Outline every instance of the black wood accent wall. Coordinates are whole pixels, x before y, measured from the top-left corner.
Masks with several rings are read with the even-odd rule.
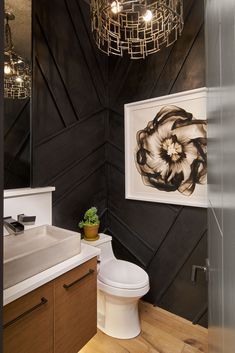
[[[206,234],[207,222],[205,209],[130,200],[125,200],[124,139],[124,119],[123,104],[205,86],[204,31],[204,4],[202,0],[197,1],[187,0],[184,5],[185,19],[185,27],[182,35],[174,45],[142,61],[135,61],[110,57],[109,62],[109,131],[107,152],[108,174],[108,226],[115,242],[116,255],[122,258],[131,260],[146,269],[150,277],[151,289],[144,299],[150,302],[191,320],[204,310],[207,299],[207,286],[204,274],[200,274],[196,286],[190,282],[190,273],[192,264],[198,264],[203,265],[207,256],[207,239]],[[206,325],[206,315],[202,315],[201,323]]]
[[[108,111],[106,106],[107,68],[107,62],[94,46],[89,31],[89,6],[82,1],[76,0],[35,0],[33,7],[33,51],[34,55],[33,120],[33,155],[32,178],[34,186],[56,185],[56,190],[53,194],[53,221],[57,226],[78,230],[78,221],[85,209],[93,205],[97,206],[102,217],[102,223],[105,224],[106,210],[107,205],[105,175],[105,144],[106,140],[105,129],[108,117]]]
[[[30,187],[30,99],[29,98],[21,100],[4,99],[4,188],[7,189],[26,187]]]
[[[126,57],[108,57],[98,51],[93,42],[90,29],[88,4],[82,0],[34,0],[33,12],[34,50],[33,137],[33,158],[32,177],[34,186],[55,185],[57,189],[53,196],[53,224],[71,229],[77,229],[77,223],[85,209],[96,204],[102,217],[102,229],[112,234],[115,254],[121,258],[131,260],[146,269],[150,277],[151,289],[144,299],[191,320],[201,316],[200,323],[206,325],[206,314],[203,315],[207,300],[207,287],[204,275],[200,273],[196,286],[190,282],[190,273],[192,264],[204,264],[207,255],[206,236],[206,209],[129,200],[125,200],[124,182],[125,178],[124,161],[124,126],[123,105],[127,103],[205,86],[204,69],[204,45],[203,0],[185,0],[185,27],[181,38],[172,46],[144,60],[131,61]]]

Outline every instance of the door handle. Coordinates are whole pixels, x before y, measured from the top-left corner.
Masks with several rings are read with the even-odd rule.
[[[74,285],[78,283],[88,276],[94,273],[94,270],[93,269],[89,269],[89,271],[84,275],[79,278],[73,282],[69,284],[65,284],[62,286],[66,289],[68,289]]]
[[[49,301],[46,298],[42,297],[41,300],[41,302],[24,312],[15,318],[11,320],[3,325],[3,329],[4,329],[10,326],[24,317],[28,315],[40,307],[46,304]]]

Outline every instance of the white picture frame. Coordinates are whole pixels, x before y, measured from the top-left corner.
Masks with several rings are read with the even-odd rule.
[[[206,109],[207,87],[197,89],[178,93],[155,98],[127,104],[125,104],[125,195],[127,199],[173,204],[202,207],[208,207],[206,173],[206,161],[205,142],[203,142],[203,159],[200,154],[201,146],[197,144],[199,152],[195,162],[192,162],[192,155],[187,151],[184,155],[187,163],[192,169],[197,171],[198,176],[192,177],[194,190],[190,195],[185,195],[191,187],[186,188],[186,186],[191,185],[188,179],[183,180],[178,189],[173,191],[160,190],[162,184],[164,188],[173,187],[176,183],[176,176],[180,174],[175,173],[174,179],[161,184],[157,181],[167,180],[161,175],[165,175],[160,163],[160,172],[157,178],[149,177],[150,173],[145,171],[149,168],[149,162],[143,165],[142,153],[147,156],[156,154],[153,149],[145,153],[146,149],[144,144],[149,145],[150,137],[145,129],[150,121],[159,124],[160,128],[154,130],[154,134],[159,133],[163,127],[170,126],[169,120],[160,118],[159,116],[167,116],[159,113],[166,110],[171,111],[172,107],[178,107],[179,112],[184,111],[192,114],[193,121],[187,123],[187,131],[185,127],[177,126],[177,137],[183,131],[187,137],[192,135],[192,140],[186,144],[181,146],[179,142],[169,145],[172,140],[167,137],[168,149],[163,151],[167,153],[166,158],[178,158],[179,161],[183,160],[180,153],[176,152],[178,148],[183,154],[182,150],[189,151],[189,145],[194,152],[194,146],[197,141],[206,141],[206,136],[204,138],[197,135],[197,129],[203,127],[203,134],[206,134]],[[166,147],[166,139],[162,138],[163,133],[161,133],[161,146]],[[164,159],[164,166],[167,165],[168,170],[173,164],[171,159],[168,164]],[[179,176],[186,175],[189,167]],[[194,133],[200,138],[193,138]],[[186,140],[181,136],[181,142]],[[179,119],[173,117],[171,121]],[[152,165],[156,165],[151,160]],[[195,165],[199,166],[195,170]],[[203,178],[201,176],[203,168]],[[199,184],[202,180],[204,184]],[[180,161],[177,165],[181,166]],[[156,167],[153,172],[156,173]],[[201,158],[204,162],[200,162]],[[194,181],[199,179],[199,182]],[[196,175],[191,173],[190,175]]]

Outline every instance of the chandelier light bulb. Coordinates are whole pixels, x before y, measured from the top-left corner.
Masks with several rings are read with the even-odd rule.
[[[122,7],[118,1],[113,1],[111,4],[111,11],[114,13],[112,14],[116,14],[122,11]]]
[[[23,78],[19,76],[17,76],[15,80],[17,81],[15,82],[22,83],[23,82]]]
[[[7,64],[5,64],[4,67],[4,74],[9,75],[11,72],[11,67]]]
[[[153,16],[152,12],[148,9],[149,10],[146,10],[145,14],[143,16],[144,21],[146,22],[150,22],[151,21]]]

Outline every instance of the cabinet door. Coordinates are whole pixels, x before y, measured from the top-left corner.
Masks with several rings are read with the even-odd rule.
[[[49,283],[43,286],[5,306],[3,310],[3,353],[26,353],[30,352],[35,353],[53,353],[53,283]]]
[[[55,353],[77,353],[96,332],[97,330],[97,286],[96,263],[96,258],[93,258],[82,265],[70,271],[56,279],[54,283],[55,287]]]

